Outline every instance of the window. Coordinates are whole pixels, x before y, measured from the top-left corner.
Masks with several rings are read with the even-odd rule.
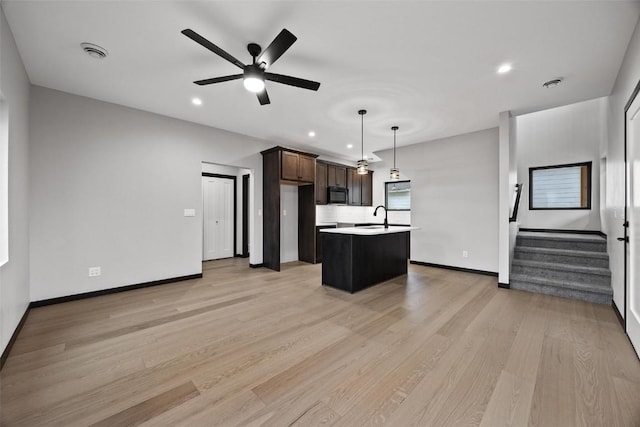
[[[411,196],[410,181],[394,181],[394,182],[385,182],[385,205],[389,211],[405,211],[411,209]]]
[[[552,166],[529,168],[529,210],[591,209],[591,162]]]

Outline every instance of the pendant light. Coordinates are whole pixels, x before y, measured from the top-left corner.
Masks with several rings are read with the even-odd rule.
[[[393,157],[393,168],[390,169],[390,179],[393,180],[399,180],[400,178],[400,173],[398,168],[396,168],[396,133],[399,128],[398,126],[392,126],[391,129],[394,133]]]
[[[368,174],[368,164],[364,156],[363,145],[363,118],[367,111],[363,109],[358,111],[358,114],[361,115],[361,160],[358,160],[356,170],[357,170],[357,174],[364,175]]]

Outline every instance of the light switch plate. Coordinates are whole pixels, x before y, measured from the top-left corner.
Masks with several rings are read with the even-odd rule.
[[[195,209],[184,209],[184,217],[195,217]]]

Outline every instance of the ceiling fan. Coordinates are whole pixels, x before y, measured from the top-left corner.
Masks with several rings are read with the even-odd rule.
[[[256,94],[261,105],[269,104],[270,100],[265,87],[265,80],[273,81],[279,83],[316,91],[318,90],[320,83],[295,77],[272,73],[266,71],[280,56],[286,52],[297,39],[292,33],[285,29],[280,32],[267,48],[263,52],[259,45],[254,43],[248,44],[247,48],[253,59],[251,64],[246,65],[225,51],[191,29],[186,29],[180,32],[209,50],[242,69],[244,73],[218,77],[195,81],[194,83],[200,85],[206,85],[234,80],[242,78],[246,89]]]

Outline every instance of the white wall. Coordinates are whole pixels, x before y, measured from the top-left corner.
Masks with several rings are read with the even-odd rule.
[[[250,168],[254,173],[253,210],[262,209],[262,157],[259,152],[275,144],[212,128],[87,98],[34,86],[31,90],[31,230],[31,300],[38,300],[200,273],[202,242],[201,161]],[[255,213],[251,227],[254,246],[250,260],[253,264],[262,263],[262,218]],[[102,266],[101,277],[88,278],[89,266]],[[184,208],[196,208],[196,217],[183,217]]]
[[[280,262],[284,263],[298,260],[298,187],[291,185],[280,185],[280,196]]]
[[[401,172],[401,178],[411,180],[412,196],[411,224],[421,229],[412,232],[411,259],[417,261],[494,272],[498,272],[498,128],[485,130],[398,148],[396,162]],[[388,157],[389,151],[375,153],[381,157]],[[462,250],[468,251],[469,258],[462,258]]]
[[[578,103],[524,115],[517,117],[518,175],[520,182],[524,183],[519,214],[520,227],[526,228],[564,229],[573,230],[600,230],[600,181],[599,174],[601,146],[605,137],[606,117],[606,97]],[[592,161],[592,177],[591,210],[529,210],[529,168],[534,167],[576,163]]]
[[[624,148],[624,108],[640,78],[640,24],[639,22],[632,37],[608,102],[607,115],[608,143],[603,153],[606,158],[606,196],[604,214],[602,219],[603,231],[608,235],[608,250],[610,258],[610,267],[612,274],[612,286],[614,294],[613,298],[616,305],[622,312],[624,309],[624,244],[615,239],[624,235],[622,224],[624,220],[625,197],[624,192],[625,179]],[[625,316],[624,312],[620,315]]]
[[[512,203],[512,198],[513,192],[511,184],[511,167],[514,154],[512,151],[514,144],[511,140],[513,133],[511,129],[512,120],[510,112],[507,111],[499,113],[499,142],[498,155],[499,159],[498,172],[499,177],[498,190],[499,194],[498,219],[498,282],[504,284],[509,284],[510,264],[510,243],[511,239],[510,232],[513,228],[509,224],[510,210]]]
[[[30,301],[29,288],[29,225],[28,221],[29,165],[28,159],[29,145],[28,119],[29,115],[29,96],[30,84],[3,12],[0,9],[0,91],[8,107],[9,112],[8,125],[8,206],[9,258],[8,263],[0,267],[0,353],[4,350]]]
[[[511,117],[509,127],[510,134],[509,139],[509,179],[508,183],[511,194],[509,204],[509,216],[513,215],[512,209],[515,204],[516,194],[515,189],[517,184],[521,182],[518,173],[518,167],[517,160],[518,156],[517,147],[517,121],[515,117]],[[519,230],[520,212],[519,208],[516,217],[516,222],[509,222],[509,259],[508,263],[510,276],[510,269],[514,256],[517,234]]]

